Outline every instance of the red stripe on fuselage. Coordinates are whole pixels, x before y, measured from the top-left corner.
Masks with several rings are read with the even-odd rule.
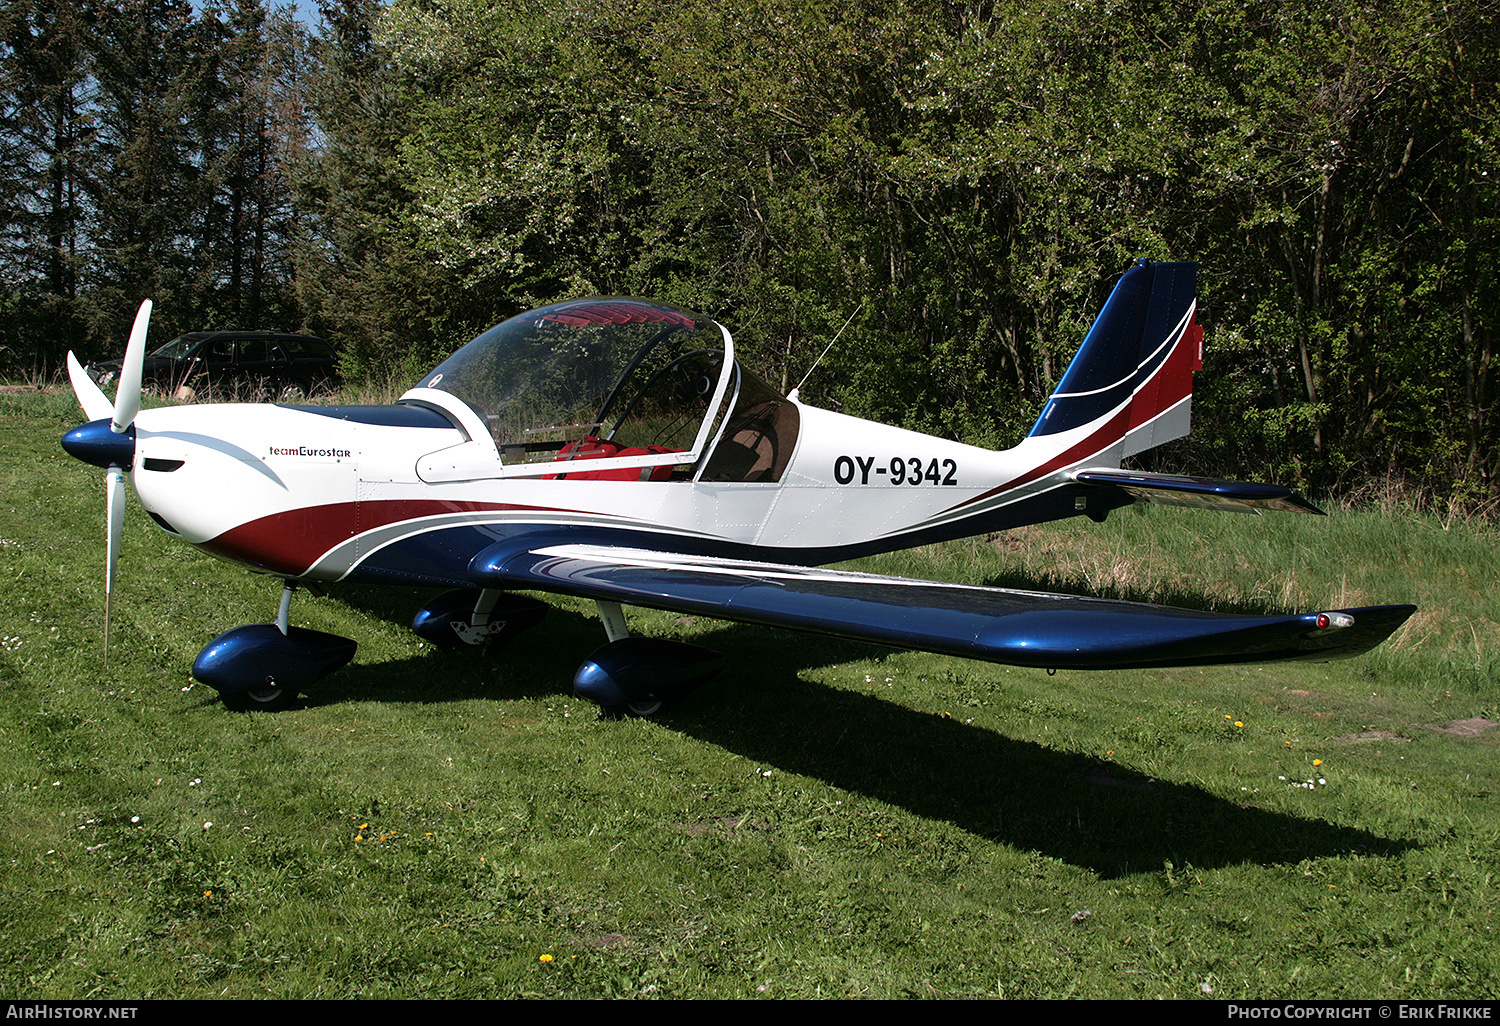
[[[395,523],[453,513],[499,511],[568,512],[552,508],[511,504],[414,499],[336,503],[287,511],[247,522],[203,543],[199,547],[219,556],[278,574],[296,576],[308,571],[326,552],[360,534]]]
[[[975,497],[950,507],[941,513],[946,513],[984,500],[1002,492],[1016,488],[1101,451],[1122,438],[1129,420],[1131,406],[1121,410],[1102,427],[1086,438],[1045,463]]]

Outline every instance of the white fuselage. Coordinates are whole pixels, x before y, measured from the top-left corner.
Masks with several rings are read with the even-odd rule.
[[[344,580],[389,547],[461,527],[495,538],[521,530],[593,528],[673,537],[676,548],[715,545],[798,561],[796,553],[905,548],[919,532],[968,533],[953,524],[1064,484],[1057,458],[1073,465],[1067,436],[996,452],[798,404],[801,427],[795,451],[780,480],[774,483],[555,479],[555,466],[506,467],[469,408],[443,393],[420,388],[409,393],[449,414],[447,426],[413,426],[311,412],[305,408],[240,404],[185,406],[142,411],[136,419],[137,443],[131,478],[142,505],[185,541],[272,574],[321,580]],[[477,551],[472,540],[448,554],[410,556],[435,566],[412,577],[462,581],[467,560]]]

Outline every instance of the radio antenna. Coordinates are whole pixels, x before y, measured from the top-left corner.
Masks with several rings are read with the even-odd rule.
[[[816,359],[794,389],[788,394],[788,398],[793,401],[798,401],[800,388],[806,381],[816,367],[836,343],[855,316],[862,311],[864,303],[862,301],[855,311],[851,313],[834,337]]]

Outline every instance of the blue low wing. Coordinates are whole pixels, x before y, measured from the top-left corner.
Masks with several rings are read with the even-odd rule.
[[[844,571],[734,560],[605,545],[564,543],[527,548],[501,544],[479,554],[470,565],[470,577],[481,586],[533,589],[777,627],[790,628],[1012,665],[1076,669],[1119,669],[1344,657],[1364,652],[1383,641],[1415,611],[1413,606],[1385,606],[1295,615],[1236,615],[1110,600],[1005,589],[975,587]]]

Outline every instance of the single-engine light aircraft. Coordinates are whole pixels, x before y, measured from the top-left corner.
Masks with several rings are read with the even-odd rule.
[[[1280,615],[1236,615],[1092,598],[897,578],[819,567],[855,557],[1078,515],[1097,519],[1135,500],[1224,510],[1320,512],[1288,487],[1121,470],[1124,458],[1188,433],[1193,372],[1201,367],[1202,330],[1195,324],[1195,264],[1138,262],[1122,276],[1028,436],[1000,453],[820,409],[773,389],[740,363],[728,329],[683,309],[635,298],[593,298],[557,303],[505,320],[455,353],[390,406],[207,404],[139,410],[149,300],[136,318],[112,403],[69,353],[70,381],[90,421],[63,436],[66,451],[107,471],[106,639],[127,479],[152,520],[177,539],[285,582],[276,623],[241,626],[218,637],[197,656],[192,672],[235,709],[276,709],[353,657],[354,641],[289,625],[289,601],[296,586],[341,581],[451,587],[416,614],[414,631],[441,647],[477,646],[516,634],[540,620],[546,603],[516,591],[561,593],[595,600],[608,640],[576,671],[575,692],[610,711],[649,715],[717,673],[723,657],[697,645],[629,636],[623,603],[827,634],[1008,664],[1054,669],[1138,668],[1339,657],[1367,651],[1392,633],[1415,607],[1387,606]]]

